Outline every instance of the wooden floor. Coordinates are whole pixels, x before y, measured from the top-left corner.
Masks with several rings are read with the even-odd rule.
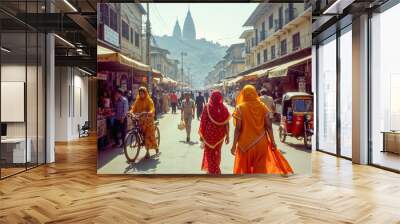
[[[375,223],[400,223],[400,175],[372,167],[353,165],[348,161],[320,153],[313,153],[313,174],[309,176],[298,175],[287,178],[272,176],[246,176],[238,177],[226,176],[218,178],[196,176],[186,177],[176,177],[158,176],[154,177],[120,176],[96,176],[96,144],[92,137],[78,142],[57,145],[56,163],[38,168],[0,181],[0,223],[173,223]]]

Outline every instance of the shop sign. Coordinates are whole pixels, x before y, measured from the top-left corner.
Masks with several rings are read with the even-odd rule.
[[[299,92],[306,92],[306,84],[305,77],[298,77],[298,86]]]
[[[97,79],[101,80],[105,80],[106,81],[108,77],[108,75],[104,73],[97,73]]]
[[[104,25],[104,40],[109,43],[113,44],[113,45],[118,47],[120,46],[119,41],[119,34],[115,31],[106,25]]]

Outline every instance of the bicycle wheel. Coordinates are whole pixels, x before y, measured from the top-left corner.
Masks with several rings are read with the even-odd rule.
[[[159,151],[160,141],[160,132],[158,127],[156,125],[155,130],[155,136],[157,143],[156,153],[160,152]]]
[[[124,140],[124,153],[128,162],[135,162],[139,154],[141,146],[139,137],[136,132],[129,132],[126,136]]]

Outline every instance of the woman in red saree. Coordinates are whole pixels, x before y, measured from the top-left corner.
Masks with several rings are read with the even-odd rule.
[[[225,138],[225,144],[229,144],[229,123],[230,115],[227,108],[223,103],[223,99],[222,94],[218,91],[213,91],[209,101],[205,107],[203,112],[201,116],[200,123],[199,133],[201,141],[204,143],[204,151],[202,165],[201,169],[209,174],[221,174],[220,166],[221,158],[221,148]]]

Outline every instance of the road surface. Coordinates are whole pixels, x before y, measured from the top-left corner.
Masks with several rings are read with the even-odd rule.
[[[146,150],[142,150],[136,163],[129,163],[127,162],[122,148],[105,149],[99,152],[98,159],[98,173],[101,174],[204,174],[205,172],[201,171],[201,166],[203,151],[200,147],[199,138],[197,132],[200,123],[197,119],[192,122],[192,130],[191,141],[189,144],[185,142],[186,138],[186,134],[184,130],[183,131],[176,129],[180,119],[180,114],[174,114],[168,113],[159,118],[160,124],[159,126],[161,134],[160,153],[156,156],[154,150],[151,150],[151,159],[143,159]],[[273,124],[274,134],[278,147],[289,162],[296,173],[304,174],[305,173],[311,173],[311,155],[309,150],[304,149],[301,141],[287,136],[286,143],[280,143],[278,135],[278,125]],[[234,157],[230,154],[231,143],[228,145],[223,145],[222,151],[221,168],[222,174],[232,174]],[[233,128],[231,119],[231,126],[230,130],[231,142],[233,139]]]

